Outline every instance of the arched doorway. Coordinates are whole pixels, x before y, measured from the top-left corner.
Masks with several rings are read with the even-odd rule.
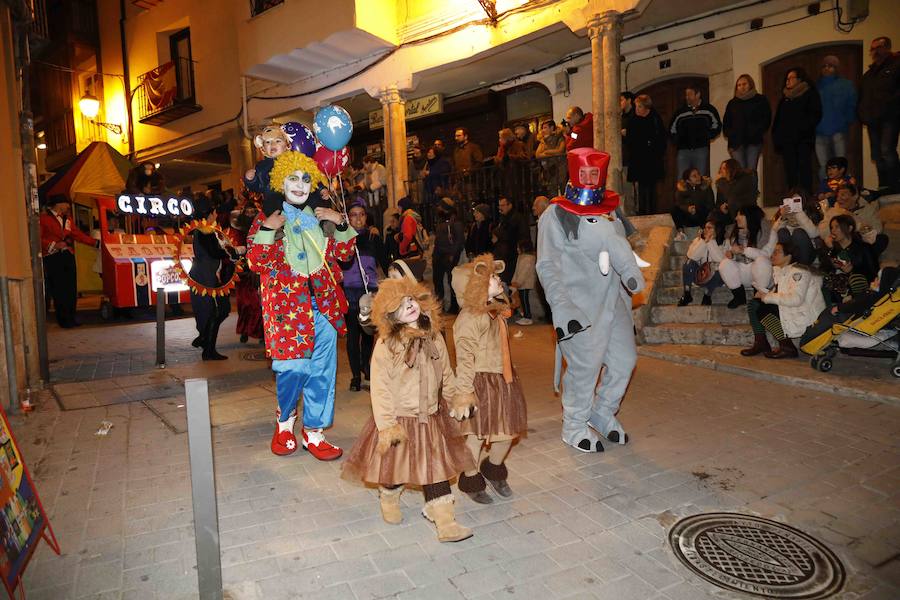
[[[685,86],[692,84],[700,84],[704,100],[709,99],[709,79],[701,76],[681,76],[654,83],[635,92],[636,95],[645,94],[649,95],[653,103],[653,107],[659,114],[667,131],[676,110],[685,104],[684,95]],[[669,212],[674,202],[674,192],[676,183],[682,174],[677,173],[676,147],[670,141],[666,150],[664,178],[657,184],[657,202],[656,213]]]
[[[819,79],[821,60],[827,55],[834,55],[838,57],[841,64],[839,75],[852,81],[857,88],[863,72],[863,56],[862,45],[857,43],[820,46],[805,49],[777,59],[762,67],[762,88],[771,105],[773,118],[782,95],[781,91],[787,69],[802,67],[813,82]],[[773,146],[770,141],[764,145],[763,156],[763,197],[765,205],[779,205],[786,191],[783,163],[780,155],[776,154]],[[856,177],[858,182],[862,184],[862,155],[861,126],[857,120],[850,128],[847,149],[850,173]],[[818,161],[813,157],[814,169],[818,172]]]

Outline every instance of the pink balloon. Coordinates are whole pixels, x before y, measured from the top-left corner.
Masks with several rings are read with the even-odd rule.
[[[331,150],[324,146],[322,146],[315,151],[314,159],[321,171],[329,177],[334,177],[344,169],[349,162],[349,150],[345,147],[337,151]]]

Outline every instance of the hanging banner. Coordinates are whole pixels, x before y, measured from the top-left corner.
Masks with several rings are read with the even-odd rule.
[[[433,94],[431,95],[406,101],[405,108],[405,112],[406,120],[408,121],[427,116],[438,114],[443,112],[443,94]],[[369,126],[370,130],[384,127],[384,114],[382,109],[369,112]]]
[[[0,576],[12,600],[27,565],[37,545],[43,537],[57,555],[60,549],[15,439],[4,411],[0,408],[0,476],[0,539],[2,543],[0,550]]]

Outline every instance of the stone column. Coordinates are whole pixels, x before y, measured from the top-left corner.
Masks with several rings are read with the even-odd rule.
[[[605,124],[603,116],[604,109],[603,100],[604,80],[603,57],[603,40],[601,20],[601,16],[597,14],[588,24],[588,31],[591,47],[592,98],[593,128],[594,149],[603,149]]]
[[[598,17],[603,42],[602,47],[603,87],[602,92],[602,103],[603,109],[600,115],[595,114],[595,120],[599,116],[605,123],[602,149],[611,155],[608,183],[613,190],[623,190],[622,171],[621,112],[619,103],[621,58],[620,47],[622,32],[622,21],[621,14],[615,11],[607,11]]]
[[[406,182],[408,178],[408,169],[406,143],[405,101],[398,89],[397,84],[393,84],[379,90],[379,98],[382,105],[384,117],[384,131],[385,165],[388,177],[388,188],[387,193],[389,209],[396,208],[399,200],[406,195]]]

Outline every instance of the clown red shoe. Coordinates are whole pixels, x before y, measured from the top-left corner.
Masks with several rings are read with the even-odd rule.
[[[284,422],[280,421],[280,411],[276,411],[276,424],[275,429],[271,443],[271,449],[274,454],[281,456],[289,455],[294,453],[298,447],[297,440],[293,432],[293,427],[297,417],[296,411]]]
[[[343,453],[342,449],[327,442],[321,429],[302,429],[302,447],[319,460],[324,461],[334,460],[340,457]]]

